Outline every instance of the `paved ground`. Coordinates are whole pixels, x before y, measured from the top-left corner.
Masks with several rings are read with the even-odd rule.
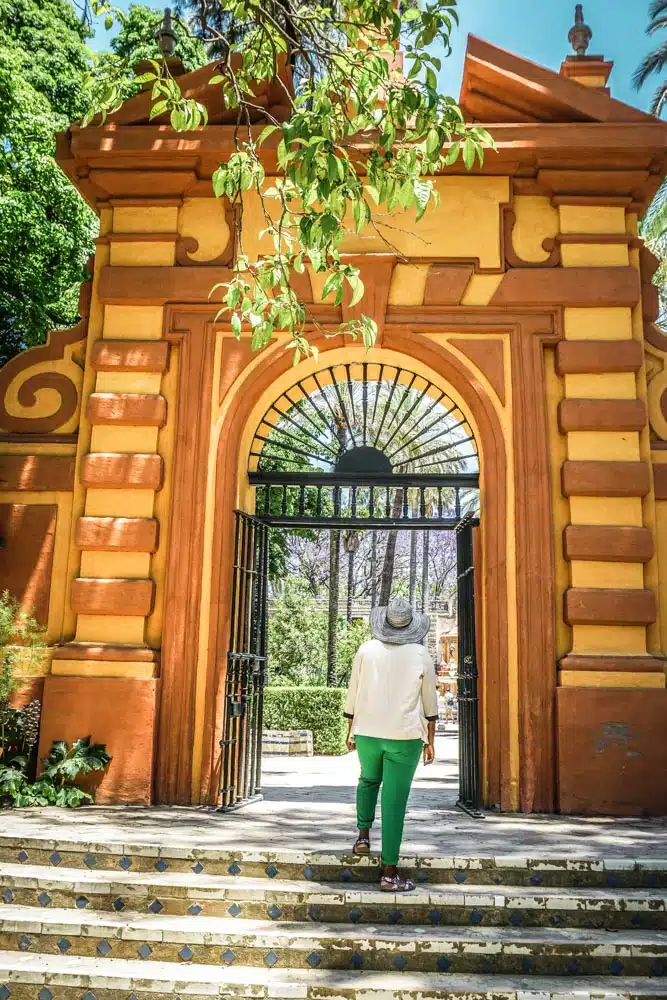
[[[161,807],[152,809],[129,807],[97,807],[78,810],[34,809],[2,814],[2,835],[12,837],[37,836],[53,840],[80,840],[102,843],[177,845],[181,847],[345,851],[354,840],[354,792],[359,770],[355,754],[340,758],[275,758],[265,763],[264,801],[227,815],[203,808]],[[420,766],[411,796],[403,846],[404,854],[456,856],[492,856],[500,854],[529,854],[535,856],[667,858],[667,820],[590,819],[552,816],[525,816],[489,813],[484,820],[473,820],[455,808],[457,785],[457,736],[438,737],[437,762],[428,769]]]

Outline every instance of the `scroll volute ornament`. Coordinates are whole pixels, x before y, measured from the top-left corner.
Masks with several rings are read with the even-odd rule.
[[[514,248],[513,241],[513,233],[516,223],[516,212],[509,206],[504,206],[502,214],[502,230],[504,255],[507,266],[511,268],[551,268],[561,266],[561,254],[560,247],[554,237],[548,237],[543,240],[542,247],[548,255],[544,261],[527,261],[519,257]]]
[[[199,246],[198,240],[192,236],[180,236],[176,243],[175,252],[177,266],[231,267],[235,259],[236,235],[239,219],[240,205],[232,204],[226,196],[223,200],[224,208],[225,222],[228,227],[229,233],[227,244],[221,253],[215,258],[204,261],[194,259],[191,255],[197,253]]]
[[[13,358],[0,370],[0,430],[13,434],[47,435],[67,427],[78,412],[83,374],[82,367],[75,358],[72,346],[85,341],[87,336],[92,284],[89,279],[82,286],[79,299],[80,321],[70,329],[51,331],[44,345],[24,351]],[[49,413],[43,414],[39,398],[40,390],[55,390],[59,397],[56,408]],[[19,408],[26,413],[16,413]],[[92,266],[87,269],[92,274]]]

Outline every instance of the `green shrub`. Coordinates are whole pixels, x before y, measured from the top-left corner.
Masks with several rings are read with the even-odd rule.
[[[76,783],[79,778],[105,769],[111,760],[104,744],[92,744],[90,736],[76,740],[71,746],[65,741],[54,741],[48,756],[41,761],[44,767],[36,781],[29,782],[23,760],[17,756],[6,764],[0,758],[0,806],[26,807],[55,805],[74,808],[94,802],[94,794],[79,787]]]
[[[315,754],[338,755],[347,753],[345,740],[347,729],[347,724],[343,714],[346,693],[345,689],[321,687],[268,687],[264,693],[264,729],[283,731],[307,729],[313,732],[313,746]]]

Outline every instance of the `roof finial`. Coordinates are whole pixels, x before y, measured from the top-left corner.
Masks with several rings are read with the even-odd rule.
[[[590,27],[584,23],[583,14],[583,4],[576,4],[575,9],[575,22],[573,26],[569,31],[568,38],[577,56],[583,57],[586,53],[592,37],[592,31]]]
[[[167,59],[174,56],[177,40],[173,26],[171,8],[164,8],[164,14],[162,22],[156,33],[158,47],[162,56]]]

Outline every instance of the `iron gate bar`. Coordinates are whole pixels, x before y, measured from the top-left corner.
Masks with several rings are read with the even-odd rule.
[[[457,583],[458,631],[459,635],[457,685],[459,728],[459,797],[456,806],[475,818],[485,818],[480,808],[481,804],[479,753],[478,682],[476,650],[473,539],[472,531],[479,523],[477,518],[466,514],[456,528],[457,544]]]
[[[454,473],[446,474],[432,473],[426,474],[420,473],[373,474],[341,473],[313,472],[251,471],[248,475],[250,485],[257,486],[265,485],[272,486],[277,485],[340,486],[397,486],[452,487],[479,488],[479,473]]]
[[[223,727],[220,795],[222,800],[220,811],[229,811],[261,798],[261,754],[263,691],[267,667],[267,594],[268,572],[268,525],[260,519],[237,511],[231,602],[230,646],[227,658],[227,671],[225,685],[225,707]]]

